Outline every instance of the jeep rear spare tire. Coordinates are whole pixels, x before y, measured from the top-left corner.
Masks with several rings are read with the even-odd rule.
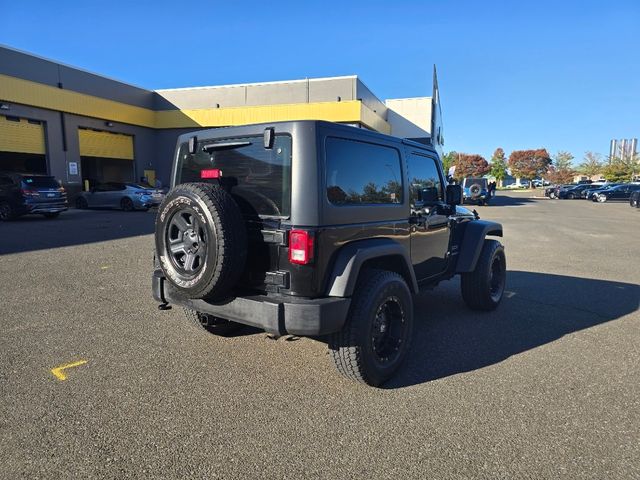
[[[224,298],[237,282],[244,269],[247,249],[246,230],[239,207],[230,195],[219,186],[203,183],[185,183],[177,186],[168,193],[159,208],[156,220],[155,240],[160,266],[167,280],[180,292],[190,298],[213,300]]]
[[[482,186],[476,182],[469,187],[470,196],[475,199],[481,195]]]

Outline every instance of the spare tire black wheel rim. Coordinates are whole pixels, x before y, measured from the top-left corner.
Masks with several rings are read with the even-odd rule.
[[[401,354],[403,343],[405,341],[407,325],[402,307],[398,298],[394,296],[387,298],[376,310],[372,331],[372,348],[376,359],[381,365],[385,365],[393,364]]]
[[[493,260],[491,265],[490,276],[490,296],[493,302],[499,302],[502,296],[504,290],[505,280],[505,269],[504,264],[500,256],[496,256]]]
[[[209,242],[206,229],[193,209],[180,209],[172,215],[166,230],[166,242],[167,254],[173,267],[182,275],[188,277],[197,275],[205,264],[209,247],[215,249],[215,239]],[[214,245],[208,245],[212,242]]]

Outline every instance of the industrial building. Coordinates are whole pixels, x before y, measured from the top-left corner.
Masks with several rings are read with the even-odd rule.
[[[148,90],[0,45],[0,170],[53,174],[71,191],[78,191],[87,184],[109,181],[132,181],[144,176],[153,184],[157,177],[165,186],[169,180],[173,153],[177,136],[182,133],[206,128],[292,120],[317,119],[344,123],[402,137],[433,143],[440,151],[443,141],[436,76],[432,96],[381,101],[355,76],[161,90]]]

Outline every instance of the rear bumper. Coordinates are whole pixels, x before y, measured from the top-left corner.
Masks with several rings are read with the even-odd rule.
[[[26,213],[30,213],[34,214],[39,213],[57,213],[68,210],[68,207],[66,201],[62,202],[58,201],[57,202],[45,203],[27,203],[25,206]]]
[[[294,297],[263,295],[255,295],[235,297],[223,302],[216,303],[184,297],[168,283],[160,270],[155,270],[152,280],[153,296],[157,302],[180,305],[197,311],[240,323],[256,327],[277,335],[292,334],[306,336],[318,336],[340,331],[346,319],[350,304],[350,298],[334,297],[327,297],[312,299]]]

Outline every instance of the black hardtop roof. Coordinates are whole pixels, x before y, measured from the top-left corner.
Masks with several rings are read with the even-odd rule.
[[[261,133],[265,128],[270,127],[286,126],[290,127],[296,124],[305,125],[313,124],[343,132],[349,135],[355,134],[361,136],[392,142],[401,143],[433,153],[436,153],[435,149],[430,145],[366,129],[338,123],[321,120],[298,120],[294,121],[273,122],[227,127],[218,127],[181,134],[178,139],[179,143],[186,142],[190,137],[195,135],[200,139],[229,138],[230,137]]]

